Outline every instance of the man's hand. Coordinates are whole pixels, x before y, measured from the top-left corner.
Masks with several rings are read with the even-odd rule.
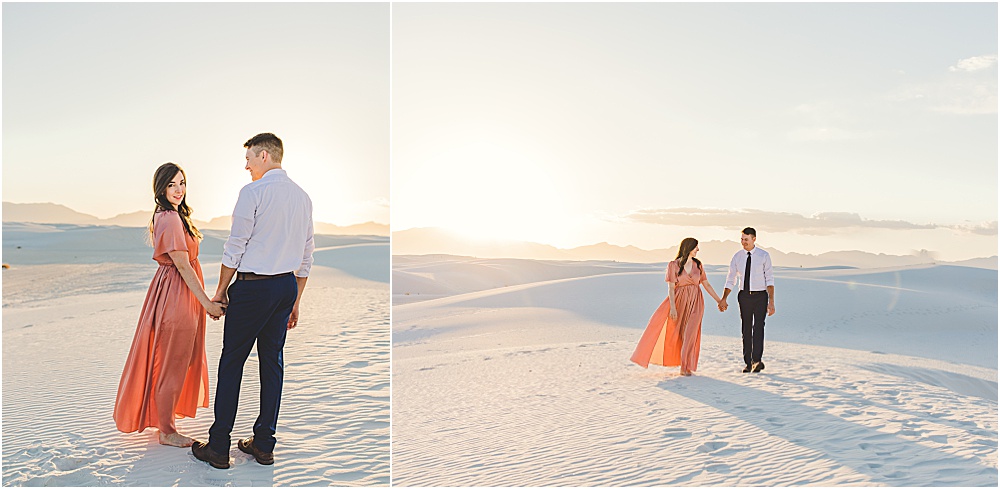
[[[722,299],[718,304],[718,308],[720,312],[724,312],[727,310],[728,306],[726,299]]]
[[[770,301],[767,306],[767,315],[772,317],[775,313],[775,306],[773,301]]]
[[[299,305],[297,302],[293,307],[292,311],[289,317],[287,328],[289,330],[294,329],[297,325],[298,320],[299,316]]]
[[[228,288],[222,290],[217,292],[215,296],[211,300],[211,302],[220,303],[223,307],[227,307],[229,302],[228,297]]]

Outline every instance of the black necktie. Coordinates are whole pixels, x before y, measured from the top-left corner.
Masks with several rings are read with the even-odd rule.
[[[743,291],[750,291],[750,284],[751,262],[751,253],[747,252],[746,268],[745,269]]]

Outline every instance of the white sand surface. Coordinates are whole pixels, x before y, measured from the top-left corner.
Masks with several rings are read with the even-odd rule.
[[[289,333],[285,349],[285,378],[274,465],[262,466],[232,446],[233,467],[221,471],[193,458],[189,450],[158,445],[154,428],[141,433],[123,434],[115,429],[112,413],[118,381],[130,345],[146,289],[156,268],[140,238],[120,254],[107,252],[119,245],[113,239],[133,236],[135,228],[48,226],[33,235],[22,227],[10,235],[4,223],[4,261],[12,266],[3,272],[3,485],[52,486],[128,485],[132,486],[389,485],[389,335],[388,244],[384,237],[316,237],[320,246],[304,297],[299,326]],[[212,406],[224,322],[208,322],[207,347],[211,399],[209,409],[200,409],[196,418],[177,420],[179,431],[204,440],[213,419]],[[234,439],[250,435],[259,397],[256,353],[246,363]],[[221,243],[216,236],[203,243],[202,262],[209,291],[217,284]],[[86,234],[86,239],[74,239],[73,233]]]
[[[399,485],[842,485],[997,486],[997,271],[949,266],[878,269],[777,270],[777,314],[767,320],[764,373],[743,375],[738,308],[734,300],[728,313],[707,309],[699,370],[691,377],[679,377],[676,368],[641,368],[628,360],[649,316],[666,295],[662,269],[642,271],[623,263],[563,263],[575,276],[550,268],[558,264],[438,256],[394,261],[393,354],[393,481]],[[474,267],[503,268],[507,284],[486,288],[470,273]],[[709,266],[710,279],[717,290],[723,289],[724,269]],[[424,294],[439,297],[414,303],[413,296]],[[590,276],[578,267],[594,267]]]

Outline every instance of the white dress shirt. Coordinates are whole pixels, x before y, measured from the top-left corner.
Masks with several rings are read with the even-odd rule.
[[[311,200],[304,190],[292,181],[283,169],[270,169],[259,179],[244,186],[241,190],[233,212],[230,236],[224,246],[222,264],[239,272],[249,272],[265,275],[274,275],[294,271],[297,277],[308,277],[313,262],[314,240]]]
[[[749,291],[765,291],[766,287],[774,285],[771,259],[767,251],[755,246],[750,252],[751,258],[751,265]],[[733,256],[724,288],[738,291],[743,290],[744,276],[746,267],[747,251],[742,249]]]

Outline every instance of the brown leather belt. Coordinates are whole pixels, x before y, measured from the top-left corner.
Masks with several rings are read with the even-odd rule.
[[[236,280],[263,280],[292,275],[292,272],[288,272],[280,274],[274,275],[266,275],[258,274],[250,272],[237,272]]]

